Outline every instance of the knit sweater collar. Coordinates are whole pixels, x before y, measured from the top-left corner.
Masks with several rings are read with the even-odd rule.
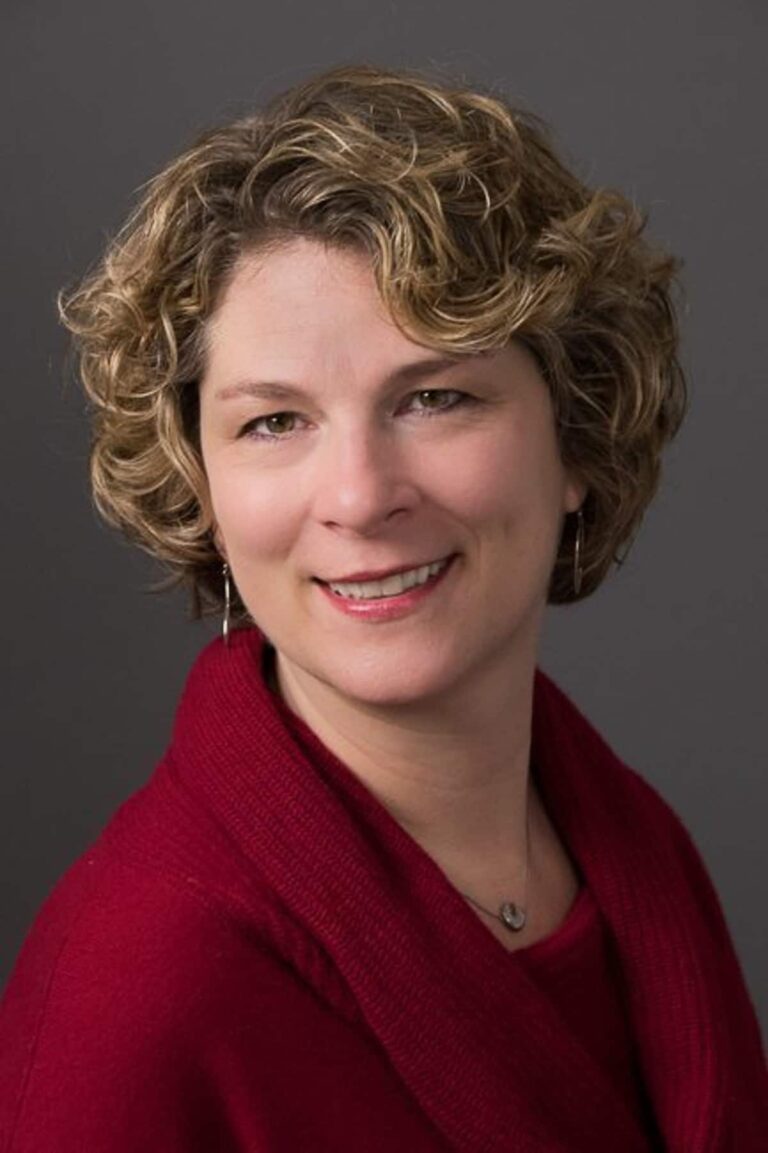
[[[451,1144],[469,1153],[544,1151],[640,1153],[648,1148],[635,1120],[609,1080],[511,954],[487,930],[433,861],[350,770],[330,753],[312,759],[293,737],[262,675],[263,636],[254,628],[207,646],[190,675],[178,713],[169,757],[294,917],[328,954],[402,1079]],[[757,1024],[714,890],[690,839],[675,815],[652,788],[621,762],[553,682],[537,670],[534,695],[532,761],[543,802],[605,916],[619,951],[641,1068],[669,1153],[757,1153],[768,1127],[765,1068]]]

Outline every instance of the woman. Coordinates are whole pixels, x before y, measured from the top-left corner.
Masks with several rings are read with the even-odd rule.
[[[223,636],[201,654],[184,691],[168,752],[147,785],[128,800],[47,901],[22,951],[3,1003],[1,1132],[8,1150],[406,1150],[758,1153],[768,1131],[768,1086],[759,1030],[718,899],[692,840],[666,802],[616,755],[535,663],[544,607],[589,596],[627,548],[658,482],[660,450],[678,429],[685,402],[670,295],[675,263],[645,243],[640,216],[619,194],[587,188],[561,165],[539,124],[495,99],[409,74],[340,68],[287,93],[258,115],[214,131],[160,173],[98,270],[62,302],[63,318],[80,343],[82,378],[94,407],[93,487],[101,511],[190,585],[198,611],[221,611]]]

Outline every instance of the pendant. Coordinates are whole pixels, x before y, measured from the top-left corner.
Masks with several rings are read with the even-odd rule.
[[[503,924],[512,931],[518,931],[522,929],[526,922],[526,913],[511,902],[506,902],[500,906],[499,912],[499,916]]]

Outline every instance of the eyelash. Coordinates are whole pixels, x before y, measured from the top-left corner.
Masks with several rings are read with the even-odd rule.
[[[454,402],[434,409],[424,408],[416,411],[420,417],[429,419],[446,413],[473,402],[474,398],[467,394],[455,389],[425,389],[412,394],[413,398],[428,396],[451,396],[456,398]],[[256,426],[262,422],[272,420],[278,417],[293,416],[298,415],[289,410],[271,413],[256,418],[246,423],[240,431],[239,436],[267,442],[274,442],[290,439],[297,430],[292,429],[282,434],[260,432],[256,431]]]

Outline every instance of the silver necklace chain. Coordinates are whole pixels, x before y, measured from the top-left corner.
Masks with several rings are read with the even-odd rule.
[[[462,892],[462,895],[481,911],[499,921],[509,930],[513,932],[519,932],[525,926],[527,919],[527,913],[525,904],[521,905],[511,901],[503,901],[497,913],[487,909],[468,894]],[[530,843],[530,806],[526,808],[526,860],[524,878],[523,894],[524,902],[527,895]]]
[[[469,895],[460,891],[463,896],[482,912],[500,922],[510,931],[519,932],[525,926],[527,919],[527,912],[525,906],[511,901],[503,901],[497,913],[487,909]],[[530,804],[526,808],[526,859],[523,888],[524,898],[527,894],[530,848]],[[267,649],[269,659],[266,669],[266,679],[269,686],[274,692],[279,693],[274,662],[274,655]],[[229,591],[227,587],[227,604],[229,601]],[[228,627],[225,631],[225,640],[227,639]],[[225,576],[229,575],[225,564]]]

